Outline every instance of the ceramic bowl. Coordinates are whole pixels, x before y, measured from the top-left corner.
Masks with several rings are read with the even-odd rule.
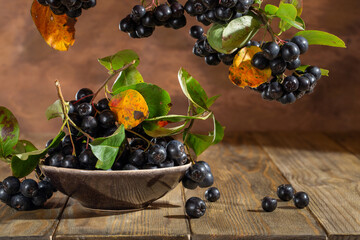
[[[101,170],[86,170],[62,168],[42,165],[41,168],[44,174],[51,179],[51,183],[61,192],[77,200],[85,207],[99,209],[121,209],[144,208],[152,202],[160,198],[175,187],[180,182],[186,171],[191,165],[191,163],[185,165],[166,168],[139,170],[105,171]]]

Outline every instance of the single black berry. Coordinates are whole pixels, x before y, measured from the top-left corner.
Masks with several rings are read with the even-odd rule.
[[[3,203],[8,204],[10,204],[11,197],[12,195],[7,193],[2,185],[1,187],[0,185],[0,199]]]
[[[174,161],[172,160],[167,160],[163,162],[158,165],[160,167],[158,168],[163,168],[174,167],[175,165]]]
[[[12,176],[8,176],[10,177],[5,178],[2,183],[4,189],[6,193],[11,194],[9,195],[13,195],[15,194],[19,191],[20,187],[20,182],[18,178]]]
[[[155,143],[148,151],[148,158],[147,158],[149,163],[154,164],[158,164],[163,162],[166,160],[167,154],[166,150],[163,146],[156,144]]]
[[[98,125],[98,124],[95,118],[91,116],[85,116],[82,121],[81,124],[81,129],[85,131],[86,133],[93,134],[96,129]]]
[[[321,73],[321,69],[315,66],[310,66],[308,67],[307,67],[305,71],[306,73],[310,73],[315,76],[316,80],[319,80],[320,79],[322,74]]]
[[[262,70],[268,67],[269,66],[269,62],[268,59],[267,60],[262,52],[259,52],[255,54],[252,59],[251,62],[253,66],[261,70]]]
[[[289,92],[293,92],[297,90],[299,86],[299,82],[297,78],[294,76],[287,76],[284,80],[282,84],[285,91]]]
[[[273,198],[268,197],[264,197],[262,200],[262,206],[263,210],[267,212],[271,212],[275,210],[277,206],[277,200]]]
[[[296,97],[293,92],[289,92],[291,93],[286,93],[281,97],[277,100],[283,104],[290,104],[296,101],[297,98]]]
[[[281,48],[281,55],[284,60],[289,62],[293,61],[298,58],[300,54],[300,50],[298,46],[295,43],[291,42],[286,42]]]
[[[78,160],[79,162],[80,168],[91,170],[95,169],[95,165],[96,165],[98,159],[96,157],[91,150],[92,149],[86,149],[81,152],[82,153],[78,156]]]
[[[100,126],[104,128],[108,128],[114,125],[116,120],[114,113],[110,110],[103,110],[98,116],[98,122]]]
[[[219,56],[215,53],[211,54],[207,56],[205,56],[205,62],[209,65],[213,66],[217,65],[222,61],[217,57]]]
[[[133,32],[135,29],[135,27],[136,23],[132,20],[130,16],[128,16],[126,17],[120,21],[119,28],[121,31],[129,33],[129,32]]]
[[[212,187],[208,189],[205,192],[205,197],[208,201],[213,202],[217,201],[220,197],[220,192],[216,187]]]
[[[220,0],[219,3],[220,5],[227,8],[231,8],[235,7],[236,3],[237,5],[238,0]]]
[[[81,117],[92,115],[93,115],[95,111],[92,105],[93,104],[91,104],[87,102],[82,102],[84,103],[79,104],[77,108],[78,113],[80,116]]]
[[[20,194],[13,195],[11,199],[11,207],[17,210],[22,211],[30,210],[32,207],[32,203],[30,198],[26,197],[19,193]]]
[[[275,59],[278,55],[280,51],[280,47],[277,43],[273,42],[266,42],[262,48],[263,52],[263,56],[269,60],[271,60]]]
[[[140,38],[145,38],[151,36],[154,30],[154,28],[152,27],[146,27],[142,25],[138,25],[135,29],[135,31],[136,35]]]
[[[31,198],[33,196],[34,192],[38,190],[38,185],[36,181],[32,179],[25,179],[20,185],[20,190],[21,194],[25,196],[26,197]]]
[[[146,8],[141,5],[135,5],[132,10],[130,15],[133,20],[135,21],[139,21],[141,17],[142,18],[146,13]]]
[[[129,155],[128,162],[133,165],[139,167],[143,165],[146,162],[145,155],[144,151],[142,149],[138,149],[134,151]]]
[[[219,1],[220,0],[202,0],[202,4],[208,9],[214,9],[217,5],[218,7]]]
[[[294,196],[294,190],[292,186],[293,185],[287,184],[283,184],[279,186],[278,186],[277,190],[277,194],[280,199],[284,201],[290,201]]]
[[[233,13],[232,9],[221,6],[220,6],[215,9],[215,14],[216,18],[223,21],[227,21],[230,20],[233,14]]]
[[[298,77],[299,85],[299,86],[298,90],[301,91],[305,91],[309,90],[311,82],[310,84],[310,82],[309,78],[306,78],[308,77],[301,75],[303,76]]]
[[[166,4],[160,4],[154,11],[154,15],[156,19],[162,22],[164,22],[168,20],[171,17],[172,13],[171,8]]]
[[[189,178],[187,175],[185,175],[182,180],[182,185],[183,183],[184,188],[191,189],[196,189],[198,187],[198,183]]]
[[[42,189],[38,189],[31,199],[32,203],[35,207],[42,207],[46,201],[47,200],[46,191],[44,188],[40,188]]]
[[[52,197],[54,190],[54,188],[50,182],[45,180],[43,180],[38,183],[38,187],[39,189],[43,189],[43,190],[45,193],[46,198],[48,199]]]
[[[76,101],[81,102],[90,102],[92,100],[93,96],[93,91],[87,88],[83,88],[81,89],[76,93],[75,97]]]
[[[214,178],[211,172],[207,172],[205,175],[205,178],[200,182],[199,183],[199,187],[202,188],[206,188],[212,186],[214,182]]]
[[[296,36],[294,37],[290,40],[290,41],[294,43],[298,46],[300,50],[300,54],[301,54],[305,53],[308,49],[309,45],[307,39],[301,36]]]
[[[86,0],[88,1],[83,1],[82,4],[82,8],[85,9],[85,10],[96,6],[96,0]]]
[[[49,162],[47,162],[49,166],[60,167],[62,162],[64,158],[63,154],[61,153],[56,153],[52,155],[46,160]]]
[[[198,183],[199,183],[204,180],[205,176],[206,178],[206,173],[208,172],[206,168],[203,164],[195,163],[195,164],[191,166],[188,170],[186,174],[189,178]]]
[[[179,29],[185,26],[186,26],[187,20],[186,22],[186,18],[183,14],[181,17],[175,18],[170,18],[168,21],[169,25],[174,29]]]
[[[283,94],[284,93],[283,88],[281,84],[279,82],[275,81],[276,82],[271,82],[268,88],[269,94],[269,95],[272,99],[276,99],[280,98]]]
[[[195,25],[191,27],[189,31],[190,36],[196,39],[200,39],[203,36],[204,30],[201,26]]]
[[[304,207],[308,206],[310,200],[308,194],[304,192],[297,192],[294,196],[293,200],[296,207],[301,209],[302,208],[306,208]]]
[[[177,1],[172,3],[171,3],[170,7],[172,12],[172,17],[177,18],[179,18],[183,16],[184,14],[184,9],[182,5],[178,2]]]
[[[198,218],[202,217],[205,213],[206,211],[206,205],[204,201],[197,197],[192,197],[186,201],[185,207],[187,215],[194,218]]]
[[[292,70],[293,70],[301,66],[301,61],[299,57],[294,60],[290,62],[286,62],[286,65],[287,69]]]
[[[279,57],[270,61],[269,64],[273,76],[279,75],[285,72],[287,66],[286,63],[283,58]]]
[[[78,168],[79,166],[79,162],[77,157],[72,155],[67,155],[62,162],[61,167],[68,168]]]

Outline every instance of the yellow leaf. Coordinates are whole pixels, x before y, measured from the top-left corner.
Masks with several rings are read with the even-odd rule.
[[[113,96],[109,103],[110,108],[112,112],[114,112],[117,117],[118,122],[124,125],[125,129],[130,129],[135,127],[143,121],[149,116],[149,111],[148,106],[143,96],[137,91],[132,89],[128,89],[128,90],[121,92],[117,95]]]
[[[65,15],[55,15],[48,6],[44,6],[38,3],[37,0],[34,0],[31,8],[31,12],[32,18],[38,30],[48,45],[57,50],[62,51],[67,51],[69,47],[73,45],[75,41],[75,30],[74,26],[77,20],[69,17]]]
[[[262,70],[255,68],[251,63],[252,58],[256,53],[261,51],[260,47],[252,46],[250,47],[246,47],[242,48],[234,58],[233,65],[229,69],[229,78],[232,82],[234,84],[238,86],[243,88],[247,86],[254,88],[260,85],[268,80],[271,75],[271,70],[269,68]]]

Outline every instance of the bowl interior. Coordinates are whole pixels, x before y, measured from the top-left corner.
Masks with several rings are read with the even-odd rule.
[[[41,169],[46,176],[50,178],[52,184],[61,192],[69,196],[78,200],[85,207],[101,209],[121,209],[140,208],[144,207],[163,196],[169,191],[176,187],[181,180],[187,169],[191,166],[191,162],[185,165],[166,168],[139,170],[125,170],[115,171],[93,170],[86,170],[63,168],[54,167],[42,165]]]

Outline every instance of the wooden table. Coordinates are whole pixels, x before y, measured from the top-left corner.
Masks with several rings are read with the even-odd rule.
[[[214,203],[207,202],[207,211],[204,217],[197,219],[188,219],[184,212],[184,201],[193,196],[204,198],[204,189],[186,190],[180,184],[172,191],[145,210],[131,211],[103,211],[87,209],[81,206],[76,200],[70,199],[58,192],[46,203],[46,209],[26,212],[18,212],[0,203],[0,239],[152,239],[184,239],[203,240],[216,239],[220,240],[235,239],[360,239],[360,133],[336,134],[310,133],[245,133],[226,138],[221,144],[212,147],[199,158],[210,163],[215,179],[215,186],[221,190],[221,199]],[[306,191],[311,198],[310,205],[305,209],[296,209],[291,202],[279,202],[276,210],[270,214],[261,210],[261,200],[265,195],[276,196],[276,186],[285,183],[291,183],[297,191]],[[0,180],[9,175],[9,169],[2,164]]]

